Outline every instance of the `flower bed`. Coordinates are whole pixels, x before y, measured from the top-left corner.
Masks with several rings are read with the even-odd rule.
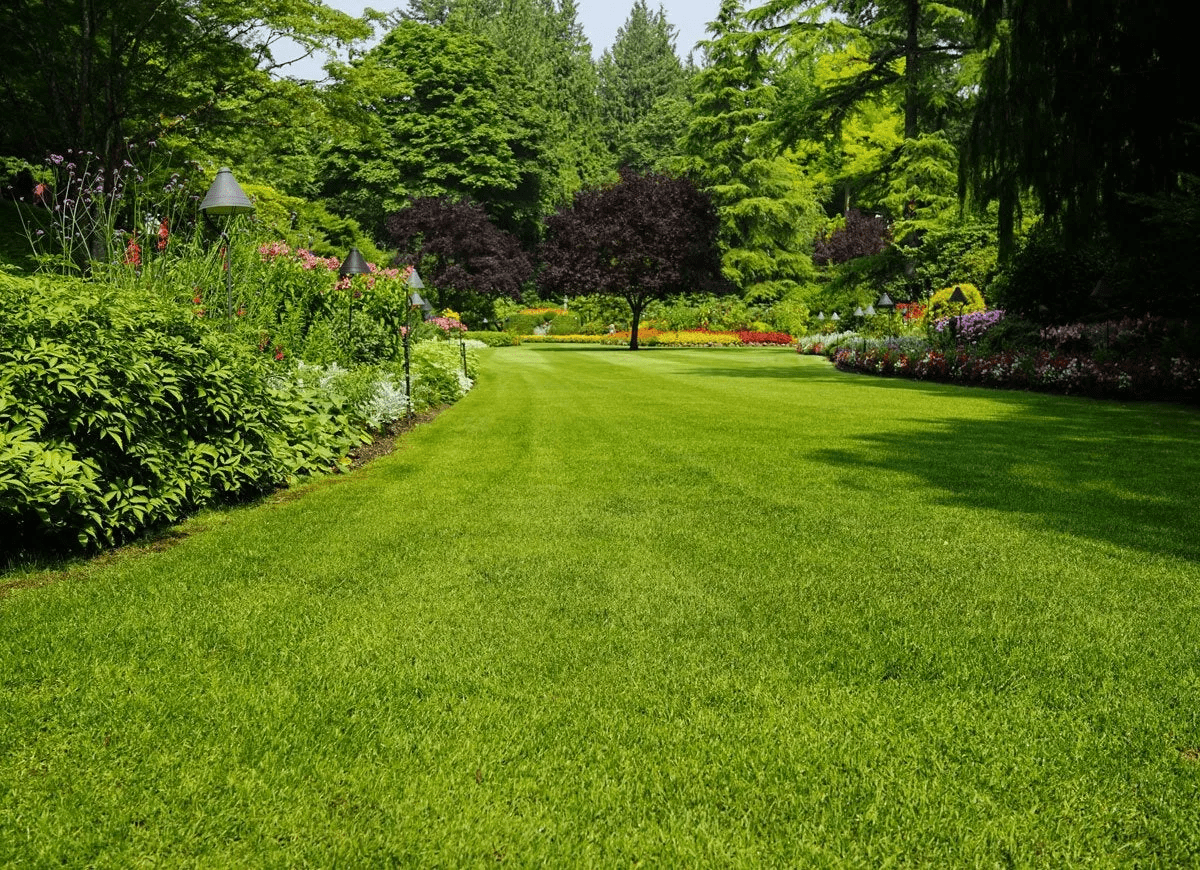
[[[833,362],[841,370],[971,385],[1033,390],[1106,398],[1162,399],[1195,401],[1200,398],[1200,363],[1192,359],[1174,358],[1165,363],[1150,359],[1131,359],[1100,362],[1091,358],[1045,351],[1009,352],[979,356],[960,351],[940,351],[930,348],[912,354],[896,347],[869,347],[864,350],[844,346],[834,353]]]
[[[639,347],[702,347],[790,345],[795,343],[795,339],[784,333],[767,333],[743,331],[735,332],[720,332],[701,329],[695,330],[661,330],[653,328],[643,328],[638,333]],[[599,335],[543,335],[521,336],[522,342],[628,345],[632,335],[628,330]]]

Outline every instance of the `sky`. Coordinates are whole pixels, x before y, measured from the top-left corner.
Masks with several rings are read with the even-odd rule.
[[[668,21],[677,28],[676,52],[684,61],[697,41],[706,38],[705,27],[717,15],[721,0],[648,0],[647,5],[652,11],[662,6]],[[633,5],[633,0],[577,0],[578,18],[593,48],[593,56],[598,59],[604,50],[612,44],[618,28],[624,24]],[[358,0],[326,0],[327,4],[357,16],[368,6],[381,11],[407,7],[407,3],[402,0],[375,0],[369,3]],[[317,57],[287,67],[288,74],[306,78],[318,79],[323,78],[322,66],[325,59]],[[277,61],[287,56],[284,51],[277,51]]]

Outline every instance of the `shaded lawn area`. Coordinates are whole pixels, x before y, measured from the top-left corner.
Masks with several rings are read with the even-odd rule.
[[[488,351],[477,390],[359,473],[250,509],[203,515],[178,547],[68,570],[65,577],[0,597],[0,865],[451,865],[492,863],[720,865],[1191,865],[1200,861],[1200,498],[1200,415],[1195,410],[921,384],[838,373],[823,359],[775,349],[625,351],[545,345]]]

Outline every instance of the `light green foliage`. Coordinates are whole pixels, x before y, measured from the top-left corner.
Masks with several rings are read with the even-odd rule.
[[[557,172],[542,165],[547,156],[548,115],[509,57],[486,39],[446,27],[404,21],[386,35],[380,44],[352,64],[339,66],[333,95],[361,126],[357,137],[334,144],[327,155],[326,193],[342,212],[355,217],[367,231],[380,233],[386,214],[402,209],[412,197],[448,194],[480,201],[503,227],[527,239],[536,236],[537,220],[548,207],[547,173]]]
[[[986,303],[978,288],[970,283],[962,282],[941,289],[932,294],[928,302],[927,317],[931,320],[986,310]],[[961,304],[950,302],[950,298],[956,289],[960,289],[967,298],[968,302]]]
[[[902,245],[910,234],[942,229],[955,223],[958,218],[958,186],[957,151],[945,135],[939,132],[905,140],[900,147],[889,177],[887,193],[882,202],[894,218],[893,237]]]
[[[0,547],[10,553],[25,548],[109,545],[161,523],[175,521],[204,504],[254,494],[294,480],[298,475],[335,469],[359,435],[337,405],[273,375],[263,359],[221,333],[206,329],[192,314],[142,290],[120,290],[61,279],[13,279],[0,276]]]
[[[414,374],[412,402],[415,410],[420,411],[441,407],[457,401],[469,390],[478,374],[478,351],[467,348],[467,368],[464,374],[460,347],[458,340],[427,340],[415,342],[411,348],[411,363]],[[403,374],[400,364],[393,364],[390,369],[394,377],[402,380]]]
[[[323,257],[333,256],[344,259],[352,246],[356,246],[368,261],[385,265],[389,263],[390,255],[378,248],[371,237],[365,233],[356,221],[333,213],[321,201],[288,195],[266,184],[244,183],[240,185],[257,208],[253,219],[269,238],[286,241],[292,248],[303,248]]]
[[[670,330],[705,329],[716,331],[747,330],[761,332],[773,331],[770,322],[770,310],[767,306],[750,304],[745,300],[735,296],[696,295],[692,296],[679,296],[669,301],[652,303],[647,309],[645,316],[647,327]]]
[[[720,240],[724,275],[750,300],[774,300],[791,294],[812,275],[811,243],[822,220],[818,190],[786,151],[782,154],[774,115],[778,94],[773,80],[779,69],[762,35],[744,32],[739,3],[727,0],[716,23],[712,24],[713,39],[704,44],[707,63],[695,77],[689,126],[680,146],[684,155],[676,165],[696,180],[712,197],[721,221]]]

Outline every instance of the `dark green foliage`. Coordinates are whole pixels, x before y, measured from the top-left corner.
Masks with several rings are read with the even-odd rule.
[[[1113,267],[1112,251],[1099,244],[1068,243],[1050,227],[1042,226],[1029,233],[1021,247],[992,286],[993,306],[1042,323],[1065,323],[1099,319],[1110,312],[1109,303],[1111,287],[1104,280]]]
[[[316,0],[279,0],[266,5],[227,0],[63,0],[59,2],[10,2],[0,5],[0,31],[6,36],[6,60],[0,71],[0,152],[39,161],[47,152],[94,151],[106,167],[115,169],[128,154],[130,140],[145,142],[166,135],[203,138],[239,141],[246,151],[260,151],[262,143],[280,144],[279,133],[311,124],[311,116],[291,113],[287,107],[307,101],[296,84],[273,82],[270,73],[292,57],[274,56],[274,46],[282,35],[300,44],[293,56],[315,48],[364,38],[370,33],[365,24]],[[284,157],[280,148],[273,161],[277,174]]]
[[[675,50],[676,29],[667,20],[661,8],[652,12],[644,0],[635,0],[628,18],[618,30],[612,47],[604,52],[598,66],[600,102],[606,138],[621,166],[637,171],[661,170],[664,159],[672,155],[674,142],[661,130],[652,130],[655,124],[670,120],[669,103],[661,103],[665,98],[682,97],[685,87],[685,73]]]
[[[252,354],[221,333],[205,328],[192,314],[147,295],[74,282],[0,278],[0,552],[11,555],[21,548],[92,546],[116,543],[152,526],[173,521],[204,504],[261,493],[301,475],[335,468],[359,436],[336,406],[274,374],[262,356]]]
[[[591,45],[584,34],[574,0],[455,0],[451,2],[427,4],[435,14],[437,5],[445,7],[439,19],[449,27],[482,36],[510,58],[531,91],[535,103],[546,111],[547,137],[542,162],[545,201],[552,206],[563,202],[578,189],[600,183],[612,175],[611,158],[604,141],[600,115],[599,85]]]
[[[502,227],[526,239],[536,238],[540,215],[552,204],[546,201],[548,130],[546,112],[509,57],[484,38],[450,28],[404,21],[365,56],[339,71],[340,83],[332,90],[361,128],[355,137],[336,144],[329,150],[325,191],[343,212],[355,217],[370,232],[382,235],[386,215],[399,211],[416,197],[449,195],[482,203]]]
[[[981,94],[966,153],[969,189],[979,201],[998,201],[1000,242],[1006,255],[1015,249],[1022,194],[1032,191],[1048,231],[1062,235],[1072,254],[1082,254],[1091,243],[1117,252],[1105,275],[1114,303],[1128,310],[1149,309],[1168,315],[1200,311],[1193,251],[1196,242],[1194,218],[1188,231],[1187,213],[1195,214],[1198,190],[1192,180],[1200,171],[1200,102],[1196,101],[1194,40],[1172,4],[1132,4],[1109,0],[1078,4],[989,0],[983,4],[983,28],[994,44],[984,69]],[[1040,302],[1055,308],[1053,299]]]

